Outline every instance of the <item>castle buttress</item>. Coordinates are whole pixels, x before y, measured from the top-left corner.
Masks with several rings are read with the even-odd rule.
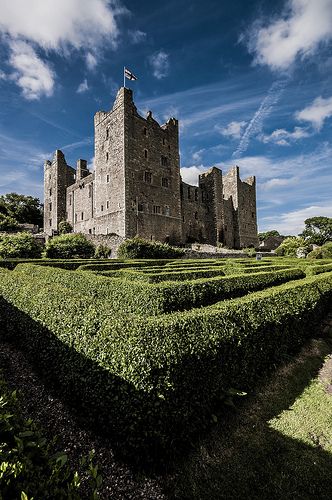
[[[95,172],[89,172],[86,160],[78,160],[76,170],[68,165],[62,152],[57,150],[52,162],[46,160],[44,174],[44,231],[49,237],[57,233],[59,221],[64,220],[69,221],[75,232],[98,235],[116,234],[123,238],[130,238],[137,235],[150,240],[166,241],[172,244],[184,244],[190,242],[202,242],[214,245],[221,243],[230,248],[240,248],[257,245],[256,185],[254,176],[241,182],[238,167],[233,167],[224,177],[220,169],[214,167],[199,176],[199,186],[193,186],[182,182],[180,174],[179,141],[178,121],[172,117],[161,127],[149,111],[146,118],[140,116],[133,101],[131,89],[120,88],[112,109],[107,112],[97,112],[94,119],[95,137]]]

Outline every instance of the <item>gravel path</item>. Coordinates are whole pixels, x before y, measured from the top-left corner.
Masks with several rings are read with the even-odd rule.
[[[112,443],[106,439],[95,435],[81,427],[76,421],[71,411],[56,397],[47,388],[21,352],[11,345],[6,343],[0,343],[0,368],[9,387],[19,391],[19,400],[24,418],[31,418],[42,428],[44,433],[50,440],[58,435],[58,447],[68,454],[68,461],[73,469],[77,471],[80,457],[88,454],[90,450],[95,449],[95,458],[94,462],[98,464],[104,482],[99,490],[101,499],[130,499],[165,500],[158,478],[149,478],[137,473],[128,465],[115,459],[112,449]]]

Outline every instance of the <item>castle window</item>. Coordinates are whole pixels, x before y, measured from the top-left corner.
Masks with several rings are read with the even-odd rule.
[[[106,152],[106,161],[110,160],[109,159],[109,154],[110,153]]]
[[[168,188],[169,186],[169,179],[167,178],[162,178],[162,187]]]
[[[144,149],[144,156],[147,160],[148,156],[148,152],[147,149]]]
[[[110,138],[109,137],[109,130],[107,127],[106,132],[106,139]]]
[[[89,232],[89,234],[92,234],[92,231],[90,227]]]
[[[254,212],[252,212],[252,218],[254,218]]]
[[[168,160],[166,156],[161,156],[161,165],[163,166],[167,166],[168,162]]]
[[[152,176],[151,172],[145,172],[144,177],[145,182],[150,183],[151,185],[152,180]]]
[[[183,215],[182,220],[182,222],[185,222],[185,217]]]
[[[52,219],[49,219],[49,225],[51,228],[52,224]]]
[[[191,199],[191,194],[190,187],[188,187],[188,199]]]
[[[110,177],[108,173],[106,177],[106,182],[109,183]]]
[[[163,145],[165,145],[166,142],[164,137],[162,140]]]
[[[145,127],[144,126],[143,133],[146,137],[147,135],[147,128]]]
[[[104,210],[104,206],[102,204],[101,206],[101,211],[103,211]]]
[[[194,216],[197,221],[198,218],[198,212],[195,212]]]
[[[49,210],[52,211],[52,203],[49,203]]]
[[[81,220],[84,220],[84,212],[81,212]]]
[[[169,206],[165,206],[165,214],[166,216],[170,216],[170,207]]]
[[[161,212],[161,207],[159,206],[155,206],[154,204],[153,209],[153,213],[156,214],[160,214]]]
[[[198,189],[195,189],[195,201],[198,201]]]
[[[107,209],[109,209],[109,201],[107,201],[106,204]]]
[[[77,221],[77,213],[75,213],[75,224]]]
[[[52,188],[50,188],[49,191],[49,196],[53,195],[52,194]]]
[[[69,198],[69,204],[71,207],[72,203],[72,196],[70,193]]]
[[[227,225],[225,225],[224,230],[226,233],[227,231]]]
[[[142,203],[138,203],[137,208],[138,212],[143,212],[144,208]]]

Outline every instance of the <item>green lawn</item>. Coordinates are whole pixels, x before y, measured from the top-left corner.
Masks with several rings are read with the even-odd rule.
[[[270,378],[268,383],[252,395],[235,410],[224,411],[219,415],[218,423],[212,433],[200,441],[195,453],[178,465],[177,475],[169,480],[169,496],[184,499],[269,499],[332,499],[332,395],[328,395],[318,375],[321,367],[328,354],[332,352],[331,338],[312,340],[299,356],[280,369]]]

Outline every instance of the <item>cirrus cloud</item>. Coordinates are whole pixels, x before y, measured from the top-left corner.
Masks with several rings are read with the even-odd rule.
[[[296,118],[299,120],[306,121],[311,123],[313,127],[320,131],[326,119],[332,116],[332,97],[327,98],[317,97],[312,104],[300,111],[296,113]]]

